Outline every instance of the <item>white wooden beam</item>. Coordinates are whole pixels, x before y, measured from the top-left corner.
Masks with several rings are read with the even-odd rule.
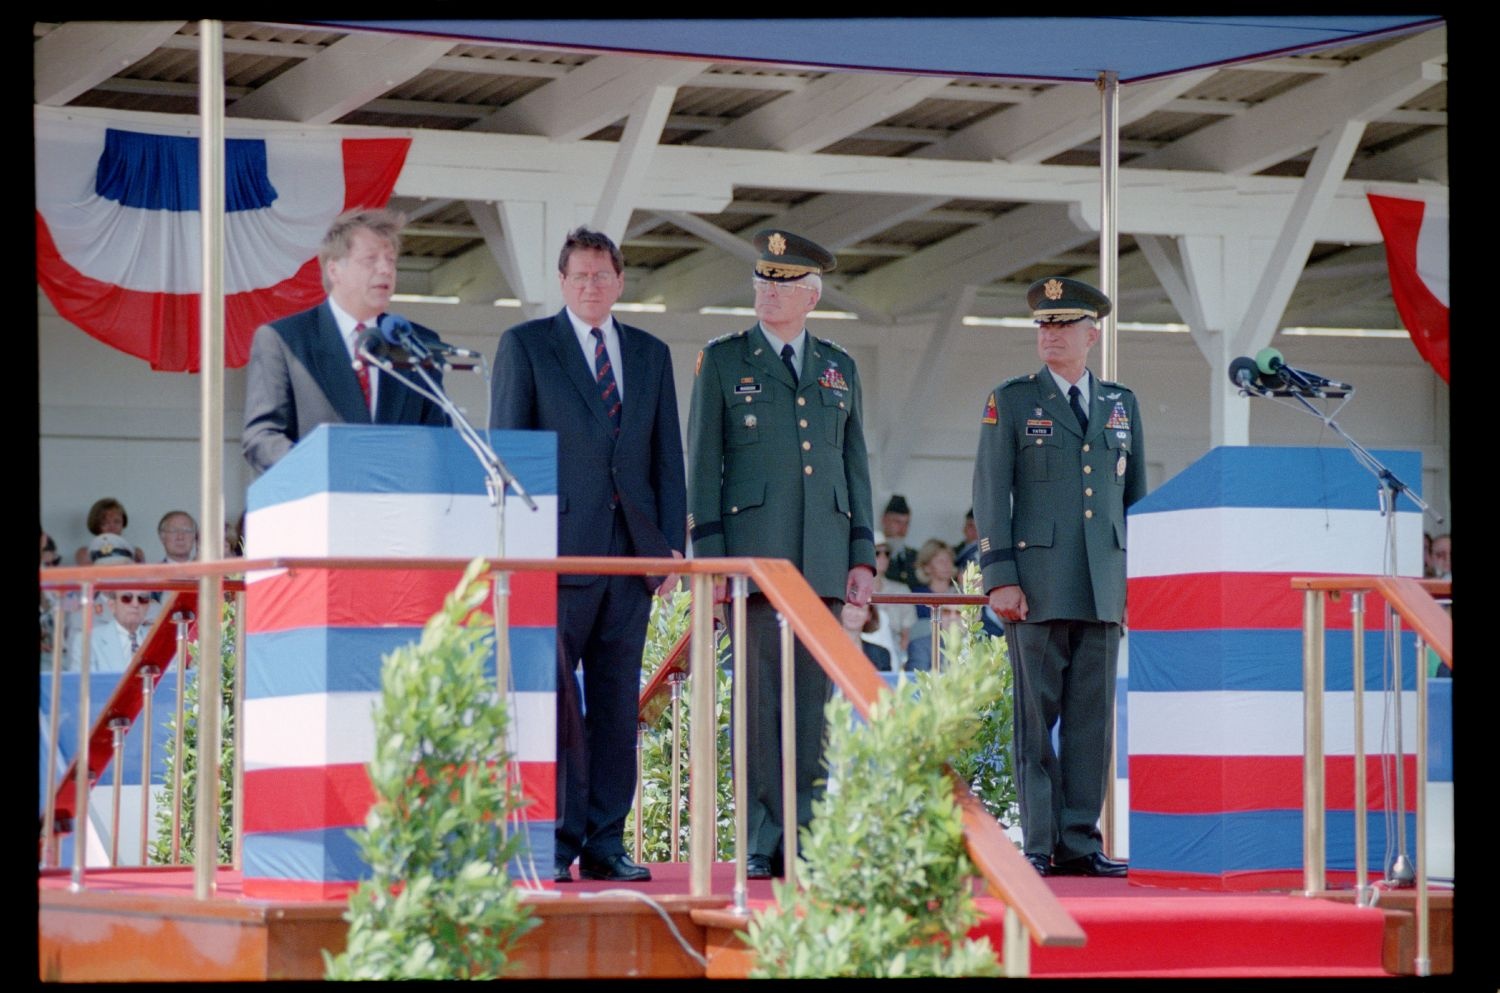
[[[1439,27],[1401,41],[1346,68],[1303,85],[1257,105],[1254,109],[1208,126],[1160,150],[1132,161],[1132,168],[1175,168],[1248,175],[1269,167],[1318,144],[1324,134],[1349,119],[1366,121],[1395,109],[1445,78],[1446,29]]]
[[[811,152],[827,146],[917,104],[947,86],[950,78],[934,76],[902,76],[848,73],[829,73],[797,92],[779,98],[696,140],[701,146],[771,148],[789,152]]]
[[[1248,352],[1258,350],[1269,343],[1304,266],[1324,216],[1331,206],[1337,189],[1365,129],[1364,121],[1351,120],[1330,132],[1319,145],[1298,194],[1286,216],[1285,223],[1244,315],[1235,330],[1233,347]]]
[[[456,296],[465,304],[492,304],[495,299],[504,296],[520,296],[511,283],[505,279],[492,247],[486,243],[475,247],[452,258],[444,260],[427,273],[428,293],[438,296]]]
[[[1348,173],[1349,178],[1363,180],[1387,180],[1414,175],[1418,179],[1444,184],[1448,183],[1449,133],[1446,128],[1425,133],[1370,157],[1353,162]]]
[[[908,384],[903,403],[890,411],[889,422],[881,448],[881,472],[883,488],[894,489],[903,479],[906,466],[922,426],[921,412],[930,409],[934,397],[943,396],[938,387],[942,361],[950,343],[961,326],[963,318],[972,308],[978,287],[969,283],[950,295],[925,341],[914,372]]]
[[[1137,235],[1135,240],[1143,256],[1148,262],[1162,288],[1184,322],[1191,328],[1204,328],[1204,317],[1200,306],[1189,287],[1181,254],[1175,241],[1166,237],[1151,235]]]
[[[626,226],[637,201],[656,146],[678,89],[671,86],[655,86],[640,97],[630,114],[594,212],[591,226],[607,235],[618,244],[623,243]]]
[[[144,22],[82,21],[65,22],[32,44],[34,102],[40,105],[61,106],[150,54],[186,22],[181,20]]]
[[[473,124],[469,130],[543,135],[557,142],[574,142],[625,117],[641,95],[657,87],[678,87],[705,70],[710,63],[672,59],[647,59],[623,56],[606,55],[597,57]]]
[[[330,124],[423,71],[454,46],[449,40],[421,40],[399,36],[353,33],[330,45],[316,56],[305,60],[226,107],[226,116],[286,120],[314,124]]]

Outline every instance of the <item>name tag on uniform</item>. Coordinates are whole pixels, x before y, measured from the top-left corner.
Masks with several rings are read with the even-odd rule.
[[[1031,418],[1026,421],[1026,434],[1029,436],[1036,436],[1049,437],[1053,435],[1053,430],[1054,422],[1050,419]]]
[[[735,394],[757,394],[762,392],[762,387],[759,383],[741,383],[735,385]]]

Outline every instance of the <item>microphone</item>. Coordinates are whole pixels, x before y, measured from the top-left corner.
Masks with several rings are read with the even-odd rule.
[[[1265,379],[1278,380],[1290,388],[1319,394],[1325,390],[1348,391],[1355,389],[1352,385],[1329,379],[1317,374],[1297,369],[1286,364],[1278,349],[1267,347],[1258,352],[1255,359],[1257,368]]]
[[[389,344],[399,346],[421,363],[428,366],[440,364],[453,369],[471,369],[484,358],[480,353],[450,345],[438,338],[425,339],[418,335],[410,321],[402,315],[389,313],[381,316],[376,326],[383,340]]]
[[[1228,372],[1231,383],[1242,391],[1260,394],[1264,392],[1264,387],[1259,381],[1259,370],[1255,360],[1247,356],[1236,357],[1231,363]]]
[[[416,364],[411,354],[400,346],[389,342],[378,327],[372,326],[362,333],[356,344],[356,353],[376,366],[408,368]]]

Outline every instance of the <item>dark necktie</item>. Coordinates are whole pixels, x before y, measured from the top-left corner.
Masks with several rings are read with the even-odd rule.
[[[591,333],[595,340],[594,363],[597,385],[614,429],[614,435],[618,436],[620,431],[622,407],[619,390],[615,379],[601,329],[592,327]]]
[[[785,344],[780,352],[780,356],[788,371],[791,376],[794,385],[798,382],[799,376],[795,365],[794,350],[790,344]]]
[[[367,410],[371,410],[372,386],[369,369],[363,361],[356,358],[356,364],[355,371]],[[359,337],[366,328],[365,323],[359,322],[352,331],[357,346]]]
[[[1081,392],[1076,384],[1069,388],[1070,405],[1083,433],[1088,431],[1088,418],[1081,403]]]
[[[139,649],[139,640],[138,629],[130,632],[130,647],[132,658]]]

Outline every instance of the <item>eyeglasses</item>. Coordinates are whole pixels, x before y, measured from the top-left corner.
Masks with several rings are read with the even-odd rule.
[[[150,593],[139,593],[125,592],[116,594],[116,598],[119,602],[129,605],[137,603],[144,605],[148,604],[152,598]]]
[[[592,274],[580,273],[568,274],[565,278],[570,285],[576,288],[581,288],[591,285],[597,288],[612,286],[621,277],[613,272],[597,272]]]
[[[875,549],[875,554],[878,556],[883,555],[888,557],[890,554],[890,549],[881,547]]]
[[[159,531],[160,534],[177,536],[182,535],[196,535],[196,529],[190,528],[164,528]]]
[[[753,281],[754,289],[758,292],[769,293],[774,290],[777,295],[795,295],[801,291],[806,290],[810,291],[812,287],[799,283],[781,283],[759,279]]]

